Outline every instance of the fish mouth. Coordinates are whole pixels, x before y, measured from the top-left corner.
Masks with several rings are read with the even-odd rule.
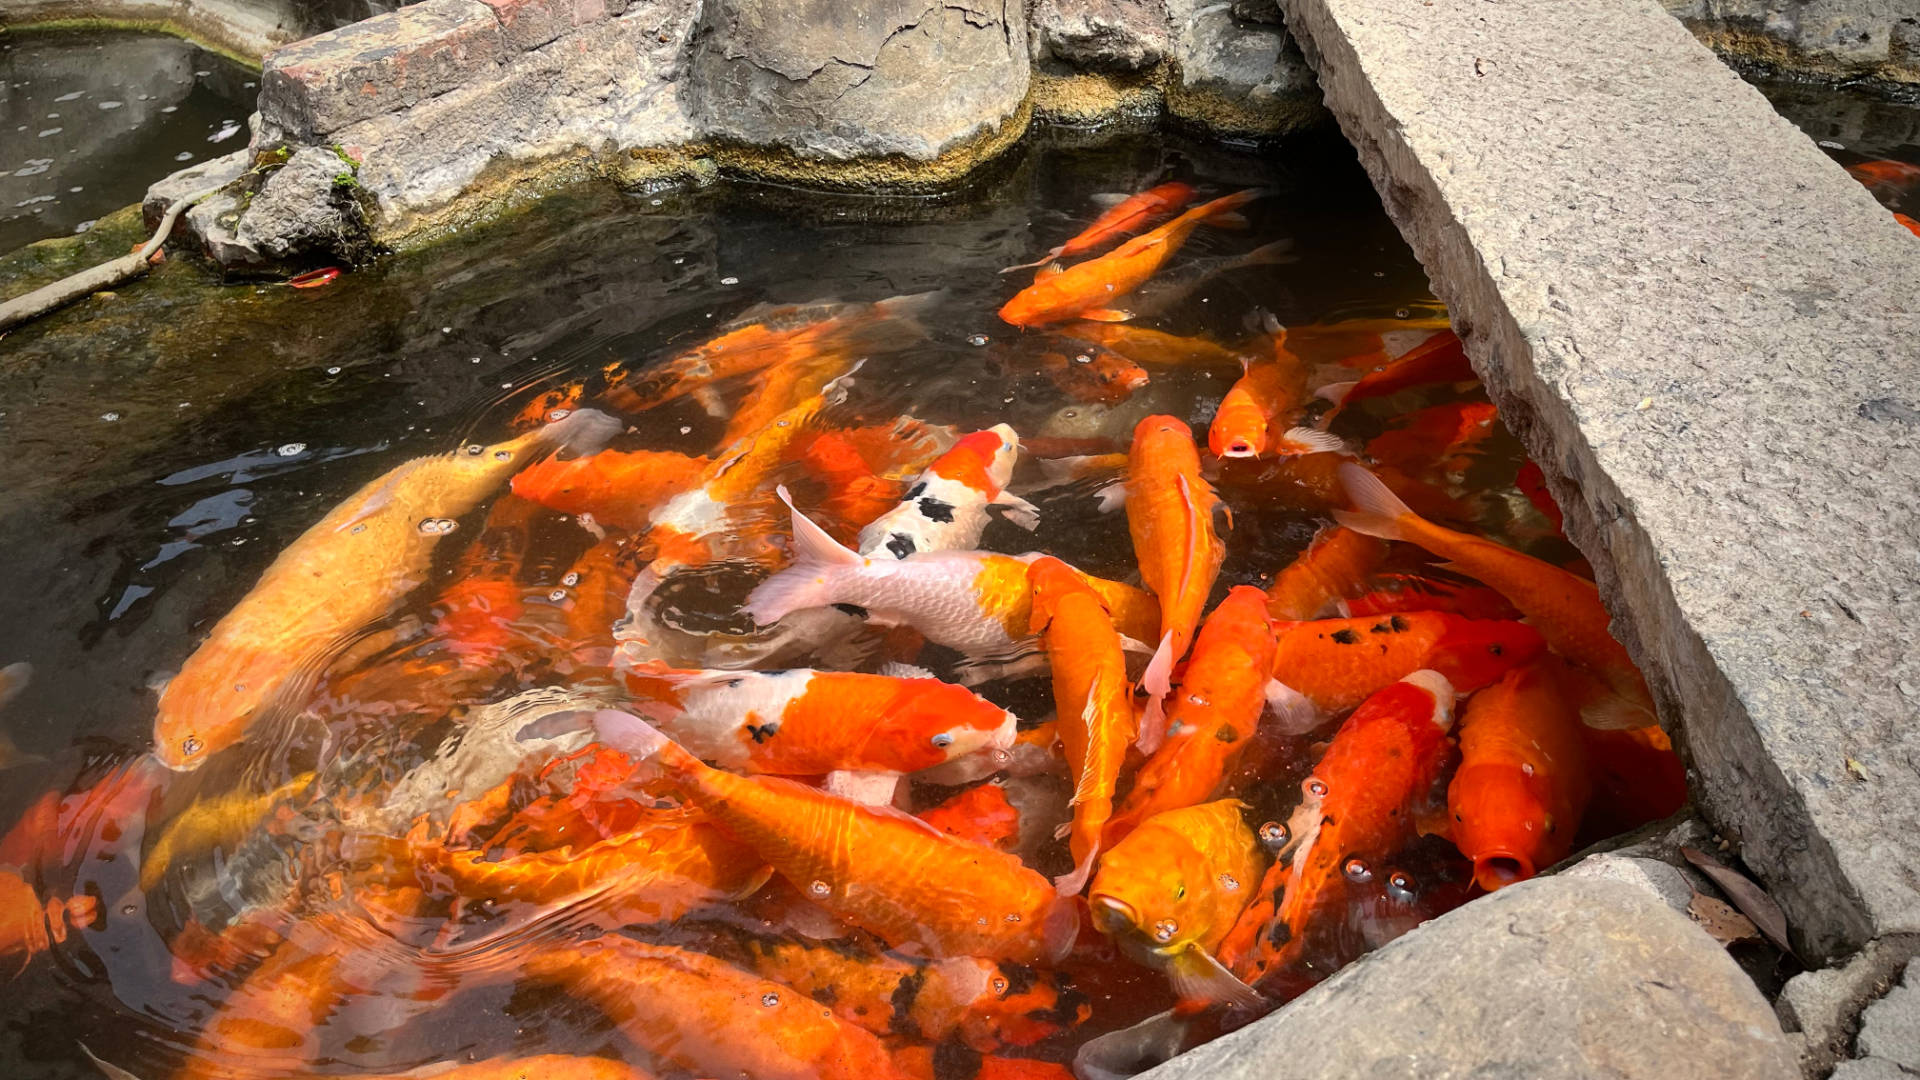
[[[1103,931],[1115,936],[1135,930],[1139,924],[1139,913],[1130,903],[1108,894],[1095,894],[1089,898],[1093,921]]]
[[[1257,449],[1250,443],[1244,440],[1234,440],[1222,452],[1220,456],[1227,458],[1247,458],[1257,456]]]
[[[1532,877],[1534,873],[1532,862],[1524,856],[1513,852],[1497,851],[1479,855],[1474,862],[1474,875],[1476,883],[1489,893]]]

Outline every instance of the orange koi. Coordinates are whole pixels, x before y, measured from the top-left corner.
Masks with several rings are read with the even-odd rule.
[[[509,429],[516,431],[530,430],[546,423],[562,419],[579,405],[586,392],[586,382],[577,380],[538,394],[527,402],[509,422]]]
[[[1192,186],[1179,182],[1170,182],[1118,200],[1086,228],[1064,243],[1053,248],[1039,261],[1003,268],[1003,274],[1023,269],[1046,266],[1061,258],[1094,250],[1121,236],[1135,232],[1155,217],[1176,212],[1199,194]]]
[[[1150,381],[1149,373],[1141,366],[1113,351],[1096,347],[1070,355],[1064,352],[1050,351],[1042,353],[1039,359],[1040,369],[1059,390],[1078,401],[1113,405],[1123,402]]]
[[[1898,194],[1920,185],[1920,165],[1900,161],[1883,159],[1864,162],[1847,167],[1846,171],[1865,186],[1874,191]]]
[[[1609,632],[1610,618],[1593,583],[1543,561],[1494,542],[1438,526],[1419,517],[1367,470],[1349,464],[1339,470],[1355,511],[1335,511],[1339,523],[1369,535],[1408,541],[1451,561],[1451,567],[1480,580],[1505,595],[1526,617],[1555,652],[1600,674],[1614,691],[1613,697],[1583,707],[1583,719],[1592,726],[1611,728],[1639,727],[1657,722],[1654,705],[1643,678],[1625,649]]]
[[[1003,851],[1012,851],[1020,836],[1020,813],[1009,800],[1003,787],[989,781],[964,790],[933,807],[918,813],[918,817],[943,833]]]
[[[1283,457],[1345,449],[1343,442],[1325,432],[1291,423],[1307,400],[1306,371],[1299,358],[1285,348],[1286,332],[1276,326],[1272,333],[1272,358],[1246,362],[1242,377],[1224,394],[1208,432],[1208,447],[1213,456],[1225,458],[1250,458],[1270,454]]]
[[[1452,842],[1474,863],[1475,881],[1489,892],[1532,876],[1571,852],[1591,791],[1579,719],[1547,666],[1538,663],[1510,671],[1501,681],[1473,696],[1462,718],[1458,735],[1462,760],[1447,793]]]
[[[1562,510],[1546,486],[1542,469],[1538,464],[1529,459],[1520,466],[1515,481],[1516,486],[1534,507],[1551,522],[1556,532],[1564,532],[1564,518]]]
[[[858,540],[862,556],[903,558],[919,552],[975,549],[994,509],[1002,509],[1011,520],[1030,531],[1038,526],[1038,512],[1028,501],[1004,491],[1019,454],[1019,439],[1012,426],[1002,424],[965,436],[936,460],[909,487],[901,503],[863,528]]]
[[[597,522],[632,532],[646,528],[653,510],[696,485],[714,463],[709,459],[668,451],[606,451],[567,460],[551,459],[531,465],[514,476],[509,486],[515,495],[563,514],[590,514]]]
[[[1507,671],[1536,657],[1544,648],[1540,633],[1520,622],[1473,620],[1442,612],[1416,611],[1375,617],[1331,619],[1295,623],[1279,628],[1274,657],[1273,677],[1287,689],[1273,688],[1270,698],[1290,732],[1306,731],[1326,715],[1344,712],[1417,669],[1435,669],[1463,694],[1490,685]]]
[[[1464,473],[1481,447],[1494,432],[1498,411],[1488,402],[1465,401],[1437,405],[1408,414],[1393,426],[1367,443],[1366,451],[1369,457],[1413,476],[1430,477]]]
[[[533,977],[565,986],[570,993],[594,1003],[636,1046],[697,1076],[745,1076],[763,1080],[893,1080],[902,1076],[875,1035],[843,1020],[802,993],[700,953],[610,936],[568,947],[548,947],[533,951],[525,966]]]
[[[1185,212],[1176,219],[1128,242],[1106,255],[1084,261],[1064,270],[1054,266],[1006,303],[999,311],[1000,318],[1015,326],[1028,327],[1075,318],[1103,321],[1124,321],[1132,316],[1107,306],[1142,285],[1174,255],[1198,226],[1205,223],[1226,224],[1239,219],[1238,209],[1266,193],[1260,189],[1250,189],[1213,200]]]
[[[1275,640],[1267,618],[1265,593],[1242,585],[1231,590],[1202,625],[1179,685],[1170,700],[1167,737],[1140,769],[1119,813],[1108,826],[1106,840],[1117,843],[1151,816],[1214,799],[1222,787],[1228,769],[1255,732],[1265,703],[1265,690],[1273,664]]]
[[[1611,836],[1676,814],[1688,800],[1685,769],[1665,732],[1653,725],[1635,729],[1599,730],[1583,725],[1581,733],[1594,793],[1586,814],[1588,836]]]
[[[1105,853],[1088,895],[1096,926],[1114,938],[1128,955],[1165,972],[1183,1003],[1223,1003],[1246,1007],[1258,1007],[1262,998],[1215,959],[1213,954],[1247,906],[1263,867],[1258,842],[1241,817],[1242,803],[1229,799],[1165,811],[1148,818]]]
[[[1322,759],[1303,784],[1305,798],[1291,818],[1292,854],[1271,866],[1256,897],[1221,945],[1220,960],[1246,982],[1262,987],[1284,975],[1317,982],[1348,957],[1325,967],[1304,957],[1312,922],[1330,905],[1346,903],[1345,879],[1371,877],[1374,861],[1388,857],[1414,838],[1417,804],[1432,788],[1448,755],[1455,693],[1445,677],[1422,669],[1370,696],[1342,725]]]
[[[583,409],[542,428],[493,447],[471,446],[457,453],[409,461],[362,488],[299,537],[280,554],[252,590],[218,624],[161,693],[154,729],[155,755],[171,769],[194,769],[210,754],[242,740],[258,713],[314,675],[315,666],[342,642],[384,614],[425,579],[438,542],[467,514],[533,457],[557,446],[583,451],[604,442],[619,426],[609,416]]]
[[[902,481],[879,476],[848,440],[835,433],[823,433],[812,440],[801,453],[800,459],[807,471],[826,486],[827,493],[817,507],[835,527],[828,529],[840,543],[852,542],[866,525],[897,505],[907,485]]]
[[[1239,369],[1242,365],[1242,354],[1202,337],[1181,336],[1130,324],[1083,320],[1063,324],[1055,331],[1061,336],[1100,346],[1139,364],[1168,368]]]
[[[1142,725],[1143,751],[1152,753],[1162,734],[1160,706],[1167,694],[1172,665],[1185,655],[1224,558],[1225,542],[1214,521],[1217,513],[1231,520],[1211,486],[1203,479],[1191,429],[1175,417],[1148,416],[1136,425],[1125,486],[1129,531],[1144,582],[1160,601],[1161,619],[1158,649],[1140,683],[1149,695],[1149,711]]]
[[[1388,546],[1380,540],[1336,525],[1322,528],[1306,550],[1278,574],[1267,592],[1268,613],[1274,620],[1289,621],[1311,619],[1358,587],[1386,558]]]
[[[1058,897],[1043,877],[1022,865],[1017,857],[940,833],[919,820],[886,808],[867,808],[782,777],[742,777],[707,766],[636,716],[603,711],[594,716],[601,739],[638,758],[658,761],[695,805],[758,853],[814,903],[896,945],[933,957],[974,956],[1028,963],[1065,953],[1078,929],[1074,905]]]
[[[1318,394],[1335,402],[1335,407],[1321,421],[1329,425],[1337,413],[1357,401],[1388,395],[1410,387],[1438,383],[1465,382],[1476,377],[1459,338],[1450,330],[1443,330],[1381,368],[1352,383],[1343,383],[1323,387]]]
[[[1386,574],[1370,579],[1367,592],[1341,601],[1336,605],[1341,616],[1355,618],[1412,612],[1433,611],[1445,612],[1476,620],[1517,620],[1521,613],[1499,593],[1482,585],[1455,582],[1416,574]]]
[[[625,614],[629,589],[636,571],[627,560],[629,546],[615,535],[598,541],[578,558],[561,580],[564,595],[565,633],[578,664],[598,670],[608,669],[612,659],[611,630]]]
[[[20,869],[0,866],[0,957],[22,955],[21,971],[32,957],[66,940],[70,925],[74,929],[93,926],[100,915],[98,898],[79,894],[64,902],[51,898],[43,902],[34,887],[25,880]]]
[[[1061,896],[1077,895],[1088,881],[1112,807],[1112,800],[1128,743],[1135,737],[1135,721],[1121,644],[1102,601],[1071,567],[1051,557],[1043,557],[1031,566],[1032,630],[1043,638],[1051,665],[1059,735],[1075,785],[1069,844],[1076,868],[1058,882]]]
[[[1904,213],[1894,212],[1894,218],[1898,223],[1916,235],[1920,237],[1920,221]]]
[[[539,504],[508,494],[496,500],[477,538],[453,564],[452,579],[435,604],[440,613],[435,626],[435,637],[445,643],[451,653],[482,667],[505,652],[515,636],[513,625],[525,611],[522,587],[517,580],[529,541],[528,527],[543,509]]]

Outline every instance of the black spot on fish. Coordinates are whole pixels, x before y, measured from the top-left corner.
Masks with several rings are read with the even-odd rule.
[[[933,1056],[933,1080],[974,1080],[980,1071],[983,1063],[983,1055],[954,1039],[949,1039],[936,1047]]]
[[[904,497],[905,501],[911,501],[916,499],[926,491],[926,483],[923,481],[917,483],[907,491]]]
[[[912,1016],[913,1005],[925,981],[926,975],[924,969],[916,969],[899,980],[889,1000],[892,1008],[891,1026],[897,1033],[911,1037],[918,1037],[919,1030]]]
[[[910,535],[903,533],[892,533],[884,546],[897,558],[903,559],[916,552],[917,548],[914,540]]]
[[[1283,947],[1291,939],[1291,931],[1284,920],[1276,919],[1270,928],[1268,936],[1271,944],[1276,947]]]
[[[1350,628],[1344,628],[1335,632],[1331,635],[1333,640],[1338,643],[1350,645],[1358,643],[1359,639],[1358,635]]]
[[[938,523],[951,523],[954,519],[954,506],[929,495],[919,500],[919,506],[921,511],[928,519]]]
[[[1493,643],[1488,646],[1488,650],[1490,654],[1497,657],[1503,655],[1504,651],[1503,646],[1497,643]]]
[[[1237,741],[1239,737],[1231,725],[1223,724],[1215,731],[1215,739],[1225,744],[1231,744]]]
[[[1379,634],[1392,632],[1391,623],[1383,622],[1374,625],[1370,629],[1370,633]]]
[[[837,990],[831,985],[822,985],[810,993],[814,1000],[830,1007],[837,1003]]]
[[[730,689],[739,687],[744,683],[744,679],[740,678],[734,678],[727,680],[726,686]]]
[[[1023,994],[1031,990],[1038,980],[1038,972],[1034,968],[1008,961],[1002,962],[997,966],[1008,982],[1008,988],[1003,997]]]
[[[770,721],[759,725],[747,724],[744,729],[753,739],[756,744],[762,744],[779,732],[779,721]]]
[[[1410,629],[1410,625],[1407,620],[1401,616],[1396,614],[1391,617],[1390,624],[1395,632],[1405,632]]]
[[[862,620],[870,619],[870,612],[865,608],[855,604],[847,603],[836,603],[830,606],[843,613]]]
[[[766,669],[756,672],[763,676],[773,677],[787,674],[792,669]]]

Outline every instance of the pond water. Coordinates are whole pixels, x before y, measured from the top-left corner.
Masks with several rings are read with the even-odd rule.
[[[257,72],[179,39],[159,34],[37,32],[0,37],[0,163],[0,253],[43,238],[70,234],[105,214],[142,199],[148,186],[177,169],[243,148],[248,140],[246,125],[257,91]]]
[[[1755,79],[1755,84],[1769,99],[1775,108],[1866,184],[1883,205],[1910,218],[1920,218],[1920,103],[1894,101],[1868,94],[1793,81]]]
[[[992,552],[1043,551],[1116,582],[1142,583],[1126,511],[1100,508],[1142,418],[1161,413],[1206,430],[1245,362],[1301,371],[1314,387],[1356,379],[1415,347],[1444,350],[1444,315],[1344,144],[1329,135],[1253,156],[1165,137],[1039,137],[971,188],[939,199],[866,199],[741,185],[623,195],[589,187],[552,197],[504,221],[302,292],[267,283],[212,288],[203,269],[176,258],[138,285],[14,332],[0,348],[0,659],[32,664],[33,676],[0,716],[23,758],[0,797],[0,859],[36,890],[7,920],[50,900],[58,936],[25,961],[0,1012],[0,1072],[38,1076],[95,1075],[79,1047],[139,1076],[391,1074],[423,1065],[561,1053],[613,1057],[659,1075],[1059,1075],[1080,1047],[1176,1003],[1154,945],[1194,931],[1148,916],[1123,950],[1039,878],[1071,870],[1067,767],[1040,727],[1057,709],[1045,671],[1011,673],[973,686],[1027,733],[990,778],[937,775],[907,785],[902,805],[1018,853],[1025,865],[953,853],[911,871],[891,816],[852,865],[767,876],[759,860],[838,849],[781,802],[760,837],[690,778],[585,746],[593,730],[638,756],[635,728],[599,709],[635,709],[672,728],[679,696],[644,661],[755,667],[912,662],[952,680],[997,672],[843,607],[772,646],[738,607],[790,547],[776,482],[849,541],[858,478],[830,468],[829,432],[894,496],[958,435],[1008,423],[1026,444],[1009,488],[1039,512],[1033,532],[1000,512],[978,540]],[[1363,753],[1333,778],[1313,772],[1342,727],[1343,706],[1310,723],[1248,727],[1216,793],[1243,799],[1193,888],[1276,895],[1269,850],[1319,850],[1312,932],[1257,982],[1272,1002],[1475,892],[1473,863],[1405,818],[1442,829],[1453,750],[1433,743],[1376,836],[1313,848],[1301,792],[1381,765]],[[1452,373],[1343,405],[1331,433],[1369,456],[1421,510],[1564,567],[1582,565],[1520,479],[1523,457],[1470,378]],[[995,314],[1033,275],[999,273],[1069,239],[1102,211],[1099,197],[1178,181],[1205,199],[1258,188],[1238,227],[1202,226],[1131,304],[1136,327],[1014,328]],[[279,686],[238,739],[211,726],[229,681],[162,726],[160,753],[198,767],[170,772],[153,759],[156,691],[301,534],[358,491],[365,496],[302,549],[355,554],[320,596],[272,606],[309,628],[367,611],[342,635],[268,637],[263,676]],[[1237,585],[1267,586],[1329,524],[1336,456],[1203,462],[1231,517],[1213,602]],[[382,476],[420,454],[489,465],[514,433],[551,420],[580,433],[585,408],[619,417],[612,452],[652,451],[611,500],[581,502],[548,472],[428,495]],[[1384,635],[1448,606],[1501,627],[1474,655],[1502,670],[1539,645],[1503,603],[1399,544],[1337,585]],[[1595,791],[1584,822],[1548,821],[1562,850],[1672,808],[1674,759],[1642,734],[1586,752]],[[938,887],[980,887],[981,920],[1018,891],[1037,927],[1030,942],[1002,923],[974,950],[884,915],[893,887],[920,897]],[[696,545],[668,542],[698,508],[661,514],[681,467],[726,493],[727,516]],[[779,344],[716,354],[743,374],[714,381],[672,361],[724,333],[773,335]],[[1113,631],[1081,618],[1063,656],[1105,656]],[[658,585],[628,620],[628,588],[653,556]],[[748,723],[754,745],[779,745],[783,715]],[[758,451],[718,469],[730,427]],[[1061,903],[1084,924],[1077,942],[1055,935]],[[1212,1010],[1185,1039],[1250,1016]],[[1120,769],[1120,807],[1142,768],[1137,755]],[[682,799],[733,826],[689,823]],[[1325,418],[1325,401],[1287,413],[1287,423]],[[675,858],[668,885],[633,876]],[[1191,954],[1174,966],[1221,986]]]

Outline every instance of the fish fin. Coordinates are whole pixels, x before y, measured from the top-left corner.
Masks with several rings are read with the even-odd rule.
[[[1295,426],[1288,429],[1275,441],[1273,449],[1278,456],[1290,456],[1325,452],[1344,453],[1348,451],[1347,445],[1342,439],[1327,432],[1304,426]]]
[[[575,410],[559,420],[552,421],[543,428],[543,441],[576,456],[583,456],[597,452],[624,429],[624,424],[613,416],[595,409],[586,408]]]
[[[1060,246],[1049,250],[1047,254],[1041,258],[1032,262],[1024,264],[1018,264],[1001,269],[999,273],[1004,275],[1022,270],[1043,268],[1054,263],[1060,256],[1062,250]]]
[[[711,384],[703,384],[692,390],[690,395],[694,401],[709,417],[721,418],[726,415],[727,410],[724,398]]]
[[[108,1080],[141,1080],[141,1078],[127,1070],[111,1064],[103,1060],[96,1055],[83,1043],[77,1043],[83,1054]]]
[[[878,667],[877,674],[886,677],[904,679],[932,679],[937,677],[929,668],[898,661],[889,661]]]
[[[1039,268],[1036,274],[1036,280],[1054,276],[1064,273],[1065,268],[1058,263],[1050,261]]]
[[[1056,893],[1063,898],[1078,896],[1083,891],[1093,871],[1100,847],[1097,839],[1084,857],[1079,861],[1071,872],[1055,880]]]
[[[902,775],[892,771],[835,770],[827,774],[821,786],[824,791],[860,805],[871,807],[892,806]]]
[[[613,710],[597,710],[591,716],[591,724],[599,742],[616,749],[638,760],[645,760],[659,755],[669,747],[677,748],[668,737],[646,721],[630,713]]]
[[[1037,507],[1027,500],[1007,492],[1003,492],[990,506],[1000,509],[1007,520],[1027,531],[1034,531],[1040,523],[1040,515]]]
[[[1116,481],[1099,489],[1095,493],[1098,500],[1098,508],[1101,513],[1111,513],[1124,507],[1127,497],[1125,481]]]
[[[998,679],[1021,677],[1038,674],[1049,670],[1050,662],[1044,650],[1036,647],[1036,639],[1027,638],[1015,642],[1001,651],[974,654],[954,664],[953,679],[961,685],[970,687]]]
[[[1261,246],[1235,259],[1235,264],[1242,267],[1285,264],[1297,261],[1297,256],[1292,254],[1293,241],[1289,239],[1282,239]],[[1269,334],[1285,331],[1270,313],[1263,311],[1263,328]],[[1265,327],[1266,322],[1272,322],[1272,327]]]
[[[1141,677],[1140,686],[1148,693],[1148,700],[1136,739],[1136,744],[1143,754],[1152,755],[1163,742],[1167,732],[1165,700],[1171,690],[1171,672],[1176,659],[1173,655],[1173,631],[1166,631]]]
[[[768,626],[794,611],[828,604],[827,583],[822,571],[834,567],[858,567],[866,562],[860,555],[842,545],[797,509],[785,485],[778,485],[775,492],[790,510],[795,559],[792,566],[766,579],[749,595],[744,610],[761,625]]]
[[[29,685],[33,672],[32,664],[23,661],[10,664],[0,669],[0,708],[4,707]]]
[[[1072,826],[1070,821],[1062,822],[1056,826],[1053,832],[1053,839],[1057,841],[1065,838],[1070,834]]]
[[[1232,230],[1238,230],[1250,228],[1250,223],[1244,214],[1234,211],[1211,214],[1207,219],[1207,223],[1215,227]]]
[[[1414,517],[1411,510],[1373,473],[1355,463],[1341,464],[1338,471],[1350,503],[1354,506],[1354,510],[1334,510],[1331,515],[1337,523],[1360,533],[1389,540],[1404,539],[1402,522]]]
[[[1624,695],[1614,692],[1606,692],[1581,703],[1579,710],[1580,717],[1585,726],[1597,730],[1624,730],[1642,728],[1658,724],[1658,719]]]
[[[1325,715],[1311,699],[1278,679],[1270,679],[1265,686],[1266,705],[1276,719],[1275,729],[1284,734],[1293,735],[1303,734],[1320,726],[1325,721]]]
[[[1129,1027],[1097,1036],[1087,1041],[1075,1052],[1071,1074],[1079,1080],[1127,1080],[1171,1059],[1190,1047],[1190,1030],[1196,1018],[1177,1009],[1169,1009]]]
[[[838,405],[844,402],[857,374],[864,366],[867,361],[866,356],[855,360],[846,371],[832,379],[823,386],[820,392],[822,398],[827,404]]]
[[[1157,647],[1126,635],[1122,634],[1119,636],[1123,653],[1135,655],[1153,656],[1157,651]]]
[[[1358,385],[1358,380],[1349,380],[1326,384],[1315,391],[1314,396],[1338,406],[1343,403],[1348,394]]]
[[[1046,958],[1056,964],[1064,960],[1070,953],[1079,935],[1080,919],[1077,903],[1062,902],[1051,905],[1043,924],[1043,946]]]
[[[1094,205],[1107,210],[1135,196],[1124,192],[1101,192],[1089,195],[1089,201]]]
[[[1091,308],[1078,313],[1077,317],[1086,320],[1102,322],[1125,322],[1130,320],[1135,316],[1132,312],[1118,309],[1098,308]]]
[[[1196,945],[1183,950],[1168,965],[1167,972],[1170,984],[1182,1003],[1222,1004],[1243,1009],[1259,1009],[1267,1002],[1264,997],[1230,972],[1215,957]]]

